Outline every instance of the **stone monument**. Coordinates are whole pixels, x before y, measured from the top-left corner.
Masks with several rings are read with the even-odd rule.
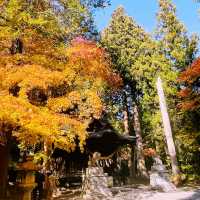
[[[155,156],[154,159],[154,163],[151,169],[150,176],[150,184],[153,189],[157,189],[161,190],[165,192],[171,192],[176,190],[176,186],[172,183],[171,183],[168,172],[163,164],[161,160],[158,156]]]

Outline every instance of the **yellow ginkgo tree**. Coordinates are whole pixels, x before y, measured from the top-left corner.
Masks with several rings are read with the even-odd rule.
[[[105,88],[109,85],[118,86],[120,82],[120,78],[111,71],[109,62],[107,61],[107,57],[104,51],[96,46],[95,43],[78,38],[72,42],[71,46],[63,50],[63,54],[56,56],[53,47],[48,44],[46,53],[53,53],[48,65],[47,55],[42,55],[44,63],[39,64],[37,60],[30,61],[30,57],[35,56],[36,48],[32,55],[31,50],[27,48],[25,53],[13,55],[5,52],[1,52],[0,65],[0,76],[1,80],[0,95],[0,120],[1,124],[0,129],[4,135],[7,132],[3,130],[4,124],[9,124],[12,128],[12,134],[16,136],[21,142],[31,145],[39,141],[48,140],[48,143],[52,143],[59,148],[63,148],[69,151],[74,150],[75,146],[75,140],[78,136],[80,147],[82,150],[86,136],[86,127],[92,118],[99,118],[103,109],[101,97]],[[60,56],[64,60],[59,62],[57,67],[55,61]],[[51,65],[55,62],[55,68]],[[40,55],[37,53],[38,59]]]
[[[48,148],[55,147],[71,152],[78,145],[83,152],[87,133],[86,129],[92,118],[99,118],[104,108],[101,97],[108,86],[119,87],[121,78],[111,71],[109,59],[104,50],[100,48],[93,42],[83,39],[82,37],[66,42],[67,38],[63,37],[69,27],[63,25],[61,19],[52,14],[52,9],[43,1],[31,1],[30,7],[26,6],[28,1],[20,0],[0,1],[0,99],[0,156],[2,156],[0,170],[0,185],[2,185],[0,192],[1,197],[5,191],[6,168],[8,162],[9,140],[14,136],[25,148],[40,143],[46,144]]]

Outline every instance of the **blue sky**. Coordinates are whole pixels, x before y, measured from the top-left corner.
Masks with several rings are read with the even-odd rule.
[[[156,23],[156,13],[158,9],[157,0],[111,0],[111,6],[108,7],[102,10],[98,10],[96,13],[96,18],[95,16],[97,27],[101,30],[108,25],[112,13],[119,5],[123,5],[123,6],[128,14],[129,15],[133,17],[137,22],[139,24],[147,31],[151,31],[154,30]],[[173,0],[173,3],[176,5],[178,18],[185,24],[187,29],[188,29],[189,33],[193,33],[195,32],[199,34],[200,36],[200,15],[197,10],[200,10],[200,3],[196,3],[197,0]]]

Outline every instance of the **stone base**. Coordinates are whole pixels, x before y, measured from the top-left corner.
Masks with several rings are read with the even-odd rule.
[[[108,186],[109,182],[109,179],[107,174],[104,174],[103,169],[104,168],[98,167],[90,167],[86,169],[86,174],[83,181],[83,190],[84,196],[83,194],[83,199],[90,200],[99,200],[106,199],[104,200],[112,199],[112,193]]]
[[[152,172],[150,175],[150,184],[153,189],[157,189],[165,192],[169,192],[176,191],[176,186],[172,183],[170,181],[167,175],[158,173],[159,172]]]

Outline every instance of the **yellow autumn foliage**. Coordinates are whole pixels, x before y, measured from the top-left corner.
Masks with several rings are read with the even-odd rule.
[[[87,135],[86,129],[91,119],[100,117],[104,107],[101,99],[104,89],[112,82],[113,86],[117,87],[120,83],[120,78],[111,71],[109,61],[102,50],[93,43],[84,40],[78,43],[74,43],[69,47],[55,46],[51,40],[48,42],[47,38],[40,38],[40,43],[37,38],[27,36],[21,39],[24,45],[23,53],[10,54],[9,50],[5,48],[0,53],[0,132],[7,134],[4,128],[4,124],[10,124],[12,127],[12,134],[16,136],[18,140],[26,145],[32,145],[36,143],[45,141],[47,143],[68,151],[73,151],[76,147],[76,140],[79,139],[79,148],[83,151]]]

